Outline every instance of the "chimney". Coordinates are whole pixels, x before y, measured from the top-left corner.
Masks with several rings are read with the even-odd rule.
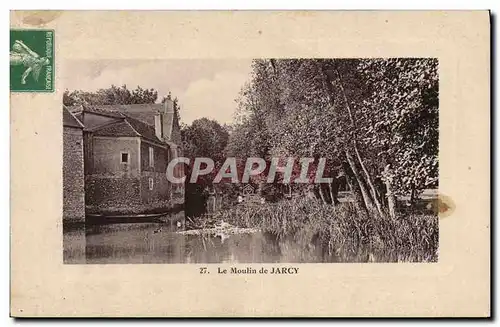
[[[173,101],[168,99],[167,98],[164,104],[164,112],[162,116],[163,136],[166,141],[170,141],[171,137],[174,114]]]
[[[170,99],[165,99],[164,105],[164,109],[165,113],[169,112],[173,112],[173,101]]]
[[[156,111],[154,118],[154,120],[155,134],[158,139],[163,140],[163,117],[163,113],[157,112]]]

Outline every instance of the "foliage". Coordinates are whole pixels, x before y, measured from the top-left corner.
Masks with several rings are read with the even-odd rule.
[[[186,216],[193,217],[199,216],[205,213],[208,196],[208,189],[213,187],[212,182],[217,171],[215,170],[207,175],[200,176],[194,184],[189,182],[195,157],[203,157],[212,159],[217,167],[220,167],[225,158],[224,151],[228,141],[229,135],[227,127],[220,125],[217,121],[204,118],[193,121],[191,125],[186,125],[182,126],[181,133],[184,156],[190,158],[190,165],[186,171],[186,186],[185,190],[186,198]],[[229,187],[225,192],[234,191]]]
[[[251,78],[242,90],[238,103],[240,122],[234,126],[226,152],[244,157],[259,154],[265,158],[276,157],[300,157],[327,158],[326,170],[329,175],[345,175],[355,195],[358,213],[383,216],[388,212],[394,218],[395,196],[411,194],[412,199],[423,189],[437,186],[438,170],[438,77],[437,59],[280,59],[254,60]],[[323,187],[318,187],[319,194],[326,199],[322,193]]]
[[[371,90],[369,96],[362,102],[361,113],[364,117],[361,137],[366,147],[374,149],[378,152],[378,157],[383,158],[394,167],[391,176],[385,176],[393,179],[397,194],[408,194],[412,189],[421,190],[427,187],[437,187],[438,173],[438,121],[439,117],[438,104],[438,64],[436,59],[373,59],[361,61],[358,67]]]
[[[216,163],[221,163],[225,160],[224,151],[228,142],[229,134],[227,129],[216,121],[205,118],[195,120],[190,126],[184,126],[181,132],[184,152],[186,156],[191,158],[200,157],[204,157],[211,158]]]
[[[78,90],[72,91],[66,90],[63,95],[63,104],[68,106],[89,104],[98,105],[108,105],[119,104],[123,105],[128,104],[136,104],[155,103],[158,97],[157,91],[153,89],[144,89],[139,86],[133,90],[129,90],[126,85],[119,87],[112,85],[111,87],[104,89],[100,89],[95,92],[90,92]]]

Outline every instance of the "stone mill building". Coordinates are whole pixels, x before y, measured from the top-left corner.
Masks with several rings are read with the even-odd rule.
[[[179,119],[171,101],[167,99],[166,103],[158,104],[77,106],[63,108],[64,146],[63,178],[64,184],[64,221],[84,221],[85,213],[102,214],[132,214],[165,212],[184,203],[184,185],[170,183],[166,176],[166,168],[171,159],[182,155]],[[182,174],[182,165],[176,165],[176,174]]]

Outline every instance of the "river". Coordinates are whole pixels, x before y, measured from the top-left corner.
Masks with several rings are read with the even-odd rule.
[[[69,264],[73,263],[100,264],[133,264],[186,263],[297,263],[334,262],[334,258],[324,253],[320,246],[312,244],[302,246],[292,239],[279,240],[272,234],[261,232],[227,235],[184,235],[177,233],[180,229],[175,226],[162,223],[123,223],[119,224],[93,225],[64,231],[63,235],[64,249],[64,262]]]

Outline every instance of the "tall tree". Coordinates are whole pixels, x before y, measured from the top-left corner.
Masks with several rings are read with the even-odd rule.
[[[205,212],[205,206],[207,199],[207,188],[213,188],[212,182],[217,171],[213,171],[207,175],[200,176],[195,183],[189,183],[190,175],[192,171],[192,165],[195,157],[205,157],[213,160],[216,168],[220,167],[225,158],[224,150],[227,144],[229,136],[227,128],[221,125],[216,121],[205,118],[194,120],[191,125],[184,125],[181,130],[181,134],[183,145],[184,156],[190,158],[190,166],[187,170],[185,201],[186,199],[186,215],[194,217],[199,216]]]
[[[184,127],[181,132],[183,143],[184,153],[189,157],[207,157],[212,159],[216,162],[223,162],[225,158],[224,151],[228,141],[229,134],[226,128],[218,123],[217,121],[206,118],[201,118],[192,122],[192,124]]]
[[[267,144],[266,152],[273,156],[304,156],[329,159],[327,170],[334,174],[343,171],[354,193],[358,214],[395,217],[395,194],[411,194],[413,198],[421,190],[437,183],[438,89],[437,60],[432,59],[289,59],[254,60],[251,80],[245,87],[239,100],[240,111],[245,112],[246,121],[236,126],[229,144],[249,154],[256,148],[242,141],[247,134],[264,136],[263,144]],[[320,186],[318,190],[322,199],[335,199],[337,187],[329,184],[329,196],[323,195],[324,187]]]
[[[100,89],[94,92],[90,92],[78,90],[72,91],[66,90],[63,95],[63,104],[68,106],[90,104],[98,105],[127,104],[134,104],[155,103],[158,97],[158,92],[153,89],[144,89],[139,86],[133,90],[129,90],[125,84],[120,87],[113,85],[111,87],[104,89]]]
[[[395,202],[395,195],[410,195],[413,200],[425,188],[437,186],[438,176],[438,122],[439,118],[438,105],[439,88],[438,83],[438,63],[436,59],[428,58],[415,58],[399,59],[379,59],[363,60],[358,67],[369,89],[369,96],[365,98],[361,107],[363,117],[360,133],[365,146],[378,152],[378,163],[383,165],[379,168],[389,194],[389,203]]]

